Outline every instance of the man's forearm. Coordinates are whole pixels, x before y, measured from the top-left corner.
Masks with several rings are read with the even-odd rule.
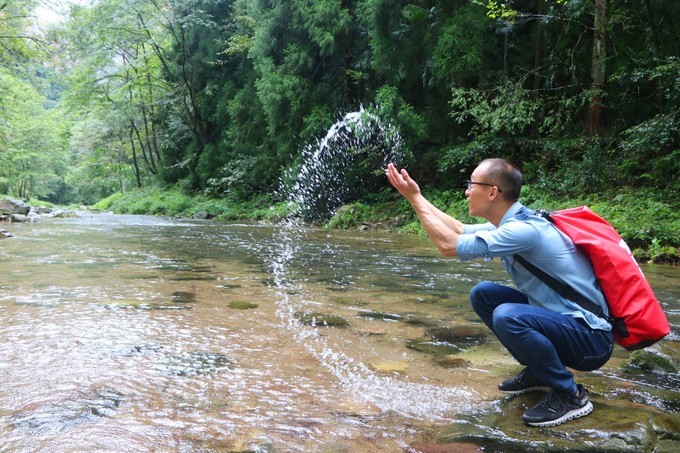
[[[457,220],[441,211],[435,207],[421,195],[420,195],[409,201],[429,237],[443,256],[452,257],[456,257],[456,245],[458,237],[462,232],[463,224]]]

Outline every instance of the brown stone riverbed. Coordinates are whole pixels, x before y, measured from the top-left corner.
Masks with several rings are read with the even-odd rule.
[[[648,350],[650,356],[630,365],[631,353],[620,348],[602,370],[577,375],[590,392],[595,408],[593,415],[555,428],[531,429],[521,423],[521,413],[536,402],[537,394],[508,398],[496,391],[497,382],[521,369],[472,314],[467,297],[470,287],[482,279],[508,282],[498,262],[461,263],[439,257],[426,239],[385,233],[330,231],[278,226],[101,214],[72,219],[46,219],[34,224],[3,224],[14,236],[0,242],[0,451],[255,451],[259,452],[524,451],[678,451],[680,447],[680,291],[678,267],[643,266],[674,327],[670,337]]]

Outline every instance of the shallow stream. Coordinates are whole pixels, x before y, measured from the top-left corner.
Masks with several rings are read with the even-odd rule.
[[[16,237],[0,241],[0,451],[417,451],[418,446],[442,442],[442,432],[460,423],[479,423],[509,404],[519,410],[526,402],[508,403],[496,389],[498,381],[520,369],[469,309],[469,288],[482,279],[507,282],[507,276],[496,262],[463,263],[439,257],[427,239],[379,232],[312,230],[293,225],[242,224],[88,213],[78,219],[48,219],[32,224],[2,225]],[[597,373],[583,373],[582,379],[590,386],[596,409],[618,398],[649,414],[680,413],[680,381],[675,373],[625,373],[620,368],[631,353],[619,348],[610,363]],[[648,266],[643,267],[667,312],[674,330],[663,345],[663,352],[680,358],[680,270],[674,267]],[[467,436],[472,443],[483,445],[481,437]]]

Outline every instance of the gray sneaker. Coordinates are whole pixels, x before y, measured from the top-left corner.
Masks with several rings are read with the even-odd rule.
[[[540,391],[546,392],[550,391],[550,387],[544,385],[536,378],[533,375],[526,367],[516,376],[505,380],[498,385],[499,390],[510,395],[517,395],[529,392]]]
[[[589,414],[593,411],[593,404],[589,401],[588,392],[581,384],[577,385],[578,393],[577,397],[553,390],[547,395],[534,407],[524,413],[523,419],[528,425],[540,427],[553,426],[559,425],[573,419],[583,417]]]

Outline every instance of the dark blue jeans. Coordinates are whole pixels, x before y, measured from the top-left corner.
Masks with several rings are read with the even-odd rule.
[[[566,367],[584,371],[591,371],[597,369],[606,363],[612,354],[614,340],[612,332],[592,329],[583,321],[543,308],[529,305],[526,295],[515,289],[490,282],[481,282],[472,289],[470,295],[472,306],[481,319],[494,333],[516,360],[527,367],[532,374],[544,384],[556,390],[571,394],[577,393],[573,375]]]

